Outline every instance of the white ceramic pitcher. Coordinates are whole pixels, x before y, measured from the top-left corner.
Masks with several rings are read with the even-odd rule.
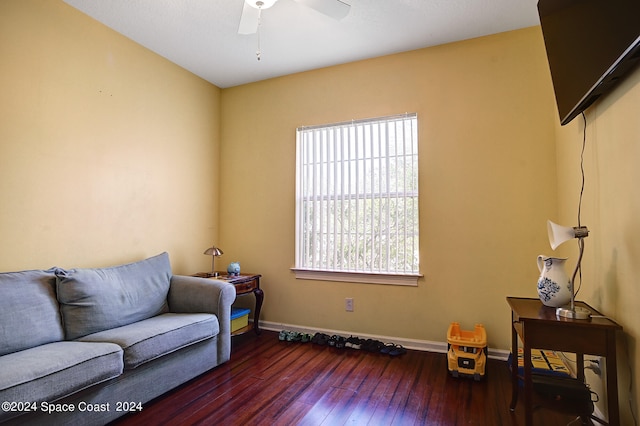
[[[564,269],[564,264],[567,258],[562,258],[548,257],[540,254],[537,258],[537,263],[540,274],[538,281],[537,287],[539,298],[545,306],[552,307],[558,307],[566,305],[571,301],[570,281]]]

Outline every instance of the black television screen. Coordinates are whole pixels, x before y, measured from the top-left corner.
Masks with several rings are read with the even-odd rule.
[[[568,123],[614,86],[622,76],[634,66],[640,57],[640,0],[539,0],[538,9],[560,120],[563,125]]]

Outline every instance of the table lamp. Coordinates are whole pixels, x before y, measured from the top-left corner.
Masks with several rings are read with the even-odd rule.
[[[549,220],[548,223],[548,236],[551,247],[554,251],[561,244],[574,238],[578,238],[579,251],[579,255],[574,272],[569,284],[571,294],[570,305],[567,307],[558,307],[556,310],[556,316],[574,319],[590,319],[590,311],[583,307],[579,307],[575,306],[575,293],[574,284],[577,273],[580,269],[584,248],[584,239],[589,235],[589,231],[586,226],[569,227],[558,225]]]
[[[215,277],[219,275],[215,270],[215,269],[214,265],[215,257],[219,256],[223,254],[223,251],[219,248],[214,245],[211,247],[207,248],[203,254],[212,256],[211,272],[209,276],[211,277]]]

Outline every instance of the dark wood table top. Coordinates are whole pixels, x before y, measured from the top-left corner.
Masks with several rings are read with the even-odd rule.
[[[512,310],[520,321],[525,321],[529,320],[542,321],[557,323],[566,323],[567,326],[578,326],[601,327],[622,329],[622,327],[612,320],[603,315],[595,309],[584,302],[576,301],[574,305],[586,308],[591,311],[592,316],[588,319],[574,319],[556,316],[556,308],[548,307],[542,304],[539,299],[531,298],[507,297],[507,301],[511,307]]]

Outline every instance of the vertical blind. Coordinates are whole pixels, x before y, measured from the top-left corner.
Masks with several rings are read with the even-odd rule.
[[[296,268],[312,270],[396,274],[414,274],[419,272],[418,177],[418,142],[416,113],[311,127],[297,128],[296,264]]]

